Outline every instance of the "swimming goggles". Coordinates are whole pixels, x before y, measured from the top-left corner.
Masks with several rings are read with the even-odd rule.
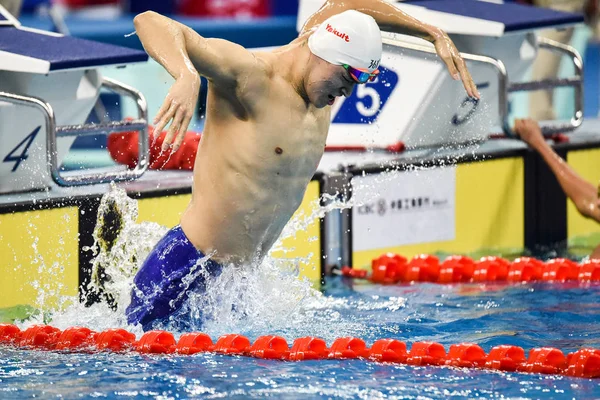
[[[365,69],[360,69],[352,67],[347,64],[341,65],[348,71],[351,76],[357,83],[362,84],[374,81],[377,76],[378,76],[380,72],[377,68],[375,71],[371,72]]]

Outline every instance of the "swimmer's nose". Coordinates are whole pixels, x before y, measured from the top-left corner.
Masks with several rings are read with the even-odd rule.
[[[341,90],[341,95],[345,96],[343,97],[348,97],[352,94],[354,86],[354,83],[353,83],[348,87],[344,86]]]

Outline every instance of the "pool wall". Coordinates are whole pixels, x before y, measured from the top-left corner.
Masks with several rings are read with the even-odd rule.
[[[459,151],[455,153],[441,154],[433,158],[398,160],[394,165],[396,177],[369,184],[371,189],[383,194],[371,200],[371,205],[345,213],[346,235],[341,239],[343,258],[347,264],[361,268],[368,267],[373,259],[386,252],[394,252],[409,257],[422,253],[491,254],[520,254],[526,249],[536,254],[551,248],[565,250],[572,243],[590,247],[586,239],[600,231],[597,223],[582,216],[566,197],[554,175],[539,155],[527,148],[512,148],[509,143],[490,141],[474,152]],[[585,139],[575,136],[573,142],[556,145],[557,152],[586,180],[597,183],[600,178],[600,130]],[[363,176],[388,174],[391,164],[368,164],[348,167],[349,180],[360,180]],[[383,231],[390,240],[382,240],[387,246],[365,245],[366,238],[374,231]],[[411,190],[403,186],[403,175],[415,175],[415,182],[409,186],[425,186],[419,195],[410,197]],[[434,201],[453,210],[444,214],[435,211]],[[450,189],[438,190],[449,179],[455,180]],[[443,177],[436,177],[434,172],[444,170],[452,170]],[[399,210],[398,205],[399,200],[413,202]],[[412,235],[402,235],[402,230],[412,232]],[[413,218],[405,216],[410,213],[418,215]],[[361,243],[355,244],[357,237]],[[445,230],[449,233],[440,235]]]
[[[0,252],[3,256],[0,271],[2,278],[2,287],[0,291],[0,309],[24,305],[51,309],[61,305],[62,296],[77,296],[90,280],[92,252],[84,249],[94,244],[92,235],[96,222],[97,212],[102,194],[109,190],[105,185],[85,188],[89,193],[72,197],[55,192],[55,196],[45,196],[41,193],[26,193],[0,204]],[[170,228],[179,223],[181,213],[185,210],[191,197],[190,179],[179,188],[157,189],[168,177],[160,173],[149,173],[147,178],[135,183],[133,188],[125,185],[129,196],[138,199],[139,213],[137,223],[154,222]],[[284,240],[280,251],[274,253],[274,257],[290,259],[299,263],[300,274],[318,287],[322,279],[321,258],[323,244],[322,219],[314,218],[307,222],[304,230]],[[322,175],[318,174],[309,185],[302,203],[296,214],[302,220],[315,214],[322,186]]]

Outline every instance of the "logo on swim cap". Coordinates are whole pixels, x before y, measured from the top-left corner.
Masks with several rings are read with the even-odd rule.
[[[340,38],[345,40],[346,42],[350,42],[350,40],[349,36],[345,33],[341,32],[334,28],[329,24],[326,25],[326,30],[331,33],[332,33]]]
[[[357,69],[362,69],[372,73],[378,68],[382,53],[382,41],[380,29],[373,17],[354,10],[348,10],[331,17],[321,23],[308,38],[308,46],[312,53],[322,59],[334,65],[347,65]]]
[[[371,60],[370,65],[369,63],[368,69],[373,69],[373,70],[378,68],[380,63],[380,60]]]

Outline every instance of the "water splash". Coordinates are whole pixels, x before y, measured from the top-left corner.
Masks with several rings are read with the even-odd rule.
[[[36,323],[50,323],[61,329],[75,325],[84,326],[97,330],[115,327],[127,327],[124,311],[129,303],[133,277],[150,251],[168,229],[157,224],[149,222],[137,223],[138,211],[137,201],[128,197],[124,190],[112,185],[109,192],[102,197],[98,210],[96,227],[93,233],[94,242],[92,246],[83,248],[84,251],[91,251],[93,255],[91,266],[91,280],[82,288],[84,293],[80,302],[72,298],[60,298],[63,306],[51,314],[30,319],[24,322],[23,327]],[[140,328],[133,327],[134,331],[142,332]],[[42,309],[44,304],[39,304]]]
[[[113,310],[117,309],[119,304],[127,304],[131,287],[131,282],[142,263],[157,242],[167,232],[167,228],[151,222],[136,223],[138,215],[138,205],[136,200],[129,198],[124,190],[112,185],[110,191],[102,197],[98,212],[96,227],[93,233],[94,243],[90,248],[84,248],[84,251],[92,251],[93,255],[91,280],[85,289],[87,295],[86,304],[90,304],[97,301],[97,296],[102,296],[107,303]]]
[[[167,320],[162,328],[175,332],[201,330],[215,337],[225,333],[238,332],[252,336],[277,332],[291,338],[301,335],[315,335],[330,339],[344,335],[358,335],[367,327],[361,322],[352,321],[341,314],[337,300],[330,298],[315,290],[307,279],[299,277],[299,265],[308,259],[275,258],[273,252],[287,252],[282,243],[330,211],[349,208],[358,204],[354,198],[344,202],[338,194],[332,196],[326,195],[310,207],[310,211],[297,213],[288,224],[270,253],[262,260],[240,267],[224,266],[221,276],[207,278],[207,291],[190,293],[183,306]],[[61,329],[74,325],[85,326],[95,330],[123,327],[141,335],[141,326],[128,326],[124,310],[129,304],[134,277],[147,255],[168,229],[155,223],[137,223],[138,211],[137,201],[128,197],[125,191],[113,185],[103,197],[98,210],[97,224],[93,234],[95,244],[84,250],[93,252],[91,279],[84,289],[85,295],[82,302],[69,298],[71,304],[42,321],[40,316],[29,320],[22,327],[33,323],[48,322]],[[197,268],[187,279],[190,283],[203,269]],[[199,260],[198,267],[203,267],[203,260]],[[361,197],[360,202],[372,200]],[[383,175],[381,179],[392,179]]]
[[[92,252],[91,279],[84,289],[85,295],[81,303],[69,297],[71,304],[45,318],[39,315],[21,324],[24,328],[34,323],[51,323],[61,329],[75,325],[85,326],[95,330],[100,330],[112,327],[124,327],[141,334],[141,327],[128,326],[125,315],[125,309],[129,303],[135,274],[150,251],[168,229],[155,223],[137,223],[138,211],[137,201],[128,197],[125,191],[113,185],[108,193],[104,195],[99,206],[96,227],[93,233],[94,245],[83,250]],[[298,312],[306,300],[322,297],[321,293],[313,289],[310,282],[298,278],[298,260],[278,260],[269,255],[261,262],[239,268],[227,265],[220,277],[208,279],[206,293],[191,293],[184,305],[169,321],[164,328],[177,331],[183,326],[197,330],[201,329],[214,335],[235,331],[266,331],[272,328],[286,326],[293,314]],[[295,221],[296,228],[288,231],[288,236],[309,223],[306,217]],[[192,280],[196,277],[192,274],[187,279]],[[202,273],[200,267],[194,274]],[[40,307],[45,300],[40,297]],[[317,219],[322,213],[311,217]],[[40,292],[44,292],[44,288],[40,286]],[[181,325],[183,319],[187,324]]]

